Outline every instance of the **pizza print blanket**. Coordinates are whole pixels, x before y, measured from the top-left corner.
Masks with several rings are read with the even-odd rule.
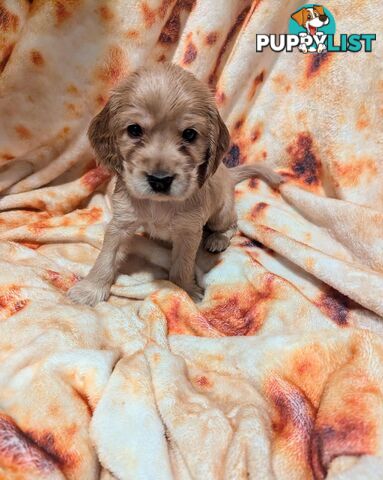
[[[256,33],[286,33],[288,20],[303,2],[268,0],[0,0],[0,479],[126,479],[133,480],[316,479],[383,479],[383,282],[382,49],[378,39],[372,52],[318,54],[255,52]],[[226,164],[266,162],[285,176],[285,185],[277,192],[257,178],[240,184],[235,192],[240,228],[229,249],[221,255],[200,254],[197,264],[198,281],[205,289],[204,301],[197,307],[184,292],[168,281],[169,251],[150,240],[137,241],[137,251],[128,258],[113,287],[111,299],[92,308],[73,304],[65,295],[68,288],[89,272],[102,243],[105,226],[111,217],[109,196],[114,183],[108,171],[97,165],[85,134],[91,118],[101,109],[114,85],[142,63],[174,61],[210,85],[233,138]],[[381,33],[383,5],[376,0],[328,0],[325,6],[335,15],[338,32]]]

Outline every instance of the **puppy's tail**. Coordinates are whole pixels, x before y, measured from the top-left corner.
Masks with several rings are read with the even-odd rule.
[[[258,165],[243,165],[228,169],[229,170],[235,183],[238,183],[246,179],[250,178],[254,176],[260,177],[267,181],[272,187],[278,187],[283,181],[283,177],[268,167],[264,165]]]

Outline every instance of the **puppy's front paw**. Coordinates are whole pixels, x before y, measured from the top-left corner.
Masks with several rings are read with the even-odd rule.
[[[204,248],[210,252],[213,253],[218,253],[223,251],[226,250],[230,243],[230,239],[223,233],[216,232],[212,232],[206,239],[204,243]]]
[[[303,53],[307,53],[308,51],[307,46],[304,44],[300,44],[298,47],[299,51],[301,51]]]
[[[73,286],[67,293],[68,297],[74,302],[80,304],[85,304],[90,306],[94,306],[100,302],[108,298],[110,290],[110,285],[100,285],[87,279],[83,279]]]
[[[320,44],[318,47],[317,51],[318,53],[322,53],[326,51],[327,49],[326,45],[324,44]]]
[[[189,295],[191,298],[195,303],[198,303],[203,300],[204,292],[202,288],[196,284],[192,287],[186,290]]]

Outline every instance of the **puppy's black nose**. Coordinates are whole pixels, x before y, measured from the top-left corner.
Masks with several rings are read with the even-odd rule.
[[[158,193],[166,193],[169,191],[174,178],[174,176],[171,176],[166,173],[159,172],[155,172],[155,173],[151,175],[147,174],[147,179],[150,186],[153,190],[154,191]]]
[[[327,15],[323,14],[325,15],[320,15],[319,17],[320,21],[325,22],[327,19],[328,18]]]

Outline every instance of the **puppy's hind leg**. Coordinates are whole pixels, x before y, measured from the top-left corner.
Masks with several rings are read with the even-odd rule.
[[[234,202],[229,202],[212,215],[212,217],[207,221],[207,226],[210,231],[208,235],[204,240],[204,248],[212,253],[218,253],[226,250],[230,243],[230,241],[237,229],[237,218],[234,206]]]

